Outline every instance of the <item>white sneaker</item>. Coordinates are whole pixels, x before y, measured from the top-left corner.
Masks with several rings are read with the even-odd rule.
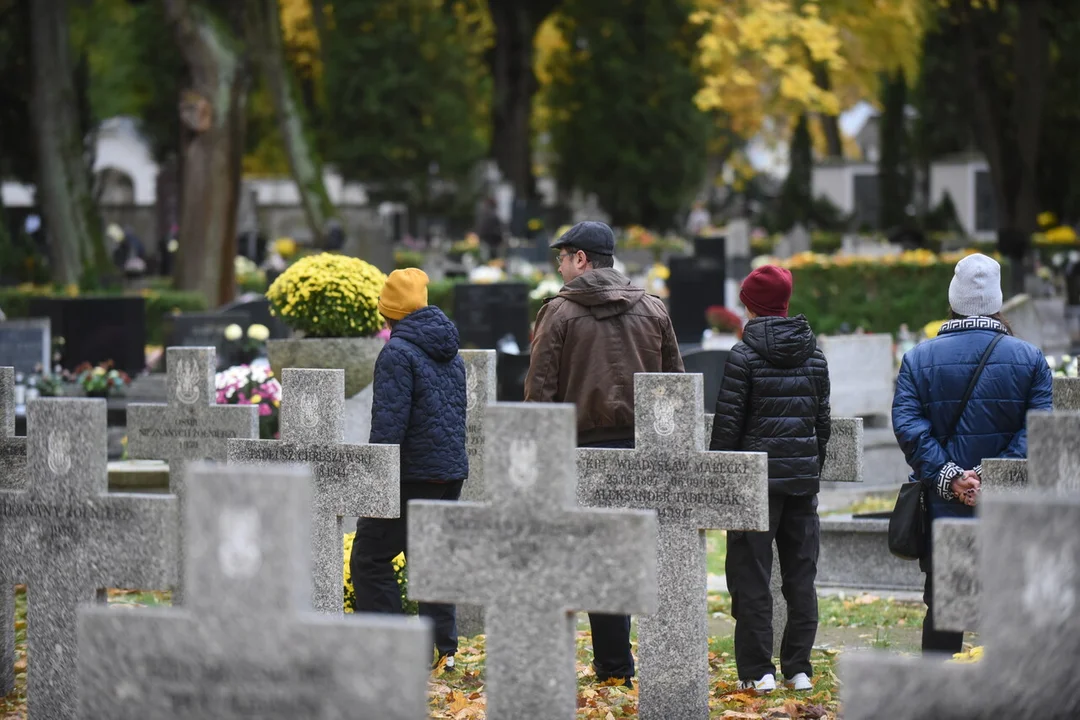
[[[811,681],[806,673],[799,673],[787,680],[785,684],[789,688],[795,691],[802,692],[812,690],[813,686]]]
[[[776,688],[775,678],[773,674],[767,674],[757,681],[739,681],[739,690],[753,690],[759,693],[765,694],[773,692]]]
[[[455,665],[455,659],[454,655],[450,655],[446,657],[444,668],[448,670],[454,669]],[[801,675],[801,677],[805,678],[805,675]]]

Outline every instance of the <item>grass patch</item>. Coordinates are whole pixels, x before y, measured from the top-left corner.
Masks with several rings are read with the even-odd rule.
[[[920,602],[904,602],[889,598],[883,598],[869,594],[861,594],[853,597],[830,596],[818,598],[819,628],[867,628],[885,631],[891,628],[910,628],[921,629],[926,607]],[[711,593],[708,598],[709,613],[719,613],[731,618],[731,600],[729,592]],[[888,639],[881,634],[876,641],[884,642]]]
[[[846,507],[831,511],[821,513],[822,516],[829,516],[845,514],[855,514],[872,513],[892,511],[895,505],[896,499],[895,495],[868,495],[859,501]]]
[[[727,545],[726,531],[718,530],[706,531],[707,572],[711,575],[725,575],[725,565]]]

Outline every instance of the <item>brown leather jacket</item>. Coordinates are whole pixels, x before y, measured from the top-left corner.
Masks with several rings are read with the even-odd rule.
[[[669,316],[661,300],[632,285],[627,277],[613,268],[589,270],[567,284],[540,309],[535,326],[530,365],[525,385],[525,401],[572,402],[577,406],[578,445],[614,440],[632,440],[634,436],[634,374],[645,372],[684,372],[683,364]]]

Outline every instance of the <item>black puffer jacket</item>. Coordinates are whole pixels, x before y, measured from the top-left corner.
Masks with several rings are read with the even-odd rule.
[[[717,402],[710,450],[767,452],[769,457],[769,490],[773,493],[792,495],[810,495],[818,492],[820,474],[830,433],[830,385],[826,360],[805,317],[801,315],[793,318],[767,317],[752,319],[745,327],[743,341],[735,345],[729,357]]]

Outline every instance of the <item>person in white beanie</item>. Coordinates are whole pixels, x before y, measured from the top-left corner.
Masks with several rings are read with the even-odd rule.
[[[1028,411],[1052,409],[1052,374],[1040,349],[1013,336],[1002,314],[1001,266],[992,258],[976,253],[958,262],[949,288],[950,320],[943,324],[938,335],[905,353],[895,389],[892,417],[896,437],[912,470],[909,480],[922,483],[930,520],[945,517],[973,517],[981,484],[981,461],[986,458],[1025,458],[1027,451],[1026,419]],[[926,573],[924,600],[928,607],[922,633],[922,650],[926,652],[956,653],[962,649],[963,634],[935,630],[932,603],[932,531],[926,539],[919,567]]]

